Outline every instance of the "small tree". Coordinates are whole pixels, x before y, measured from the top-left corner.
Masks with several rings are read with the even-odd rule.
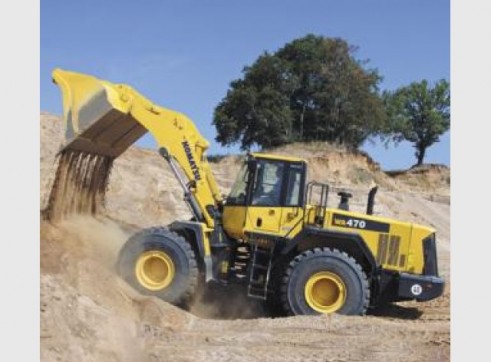
[[[450,96],[449,83],[443,79],[435,83],[433,87],[429,86],[428,81],[414,82],[408,86],[400,88],[393,92],[384,92],[383,96],[388,117],[388,123],[386,133],[389,137],[389,139],[397,143],[403,140],[411,142],[416,150],[415,155],[417,159],[416,165],[422,165],[427,149],[436,142],[439,142],[439,137],[450,128]]]

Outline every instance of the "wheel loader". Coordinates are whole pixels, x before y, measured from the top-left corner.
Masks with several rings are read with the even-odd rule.
[[[333,192],[331,185],[307,180],[308,162],[301,158],[261,153],[247,153],[228,196],[222,196],[206,157],[209,144],[191,120],[183,114],[153,103],[127,84],[116,84],[85,74],[55,68],[51,76],[62,92],[66,137],[63,149],[100,155],[113,159],[117,157],[148,131],[154,137],[160,154],[182,187],[184,198],[192,214],[192,218],[142,230],[131,236],[120,250],[117,268],[121,277],[142,294],[155,296],[176,305],[184,305],[192,299],[199,285],[205,287],[214,283],[226,286],[241,284],[249,297],[257,298],[280,308],[285,315],[330,314],[363,315],[371,307],[388,302],[412,300],[429,301],[442,295],[445,282],[438,274],[436,243],[436,232],[433,228],[374,215],[373,211],[376,186],[369,191],[366,212],[351,211],[348,192]],[[334,199],[337,207],[328,207],[328,200]]]

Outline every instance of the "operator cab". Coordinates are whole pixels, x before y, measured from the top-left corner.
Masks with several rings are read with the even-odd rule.
[[[251,153],[243,164],[224,206],[224,213],[229,214],[223,219],[226,221],[224,225],[225,229],[229,234],[237,237],[243,233],[244,229],[254,230],[259,232],[276,233],[282,233],[281,228],[286,216],[285,209],[300,208],[304,207],[304,195],[307,165],[304,159],[255,153]],[[296,212],[299,217],[301,212]]]
[[[308,218],[307,222],[317,226],[323,226],[326,213],[329,185],[312,181],[306,186],[307,166],[305,159],[256,153],[251,153],[245,161],[227,198],[223,207],[223,225],[227,234],[236,239],[243,239],[246,233],[272,234],[281,237],[292,237],[303,218],[305,204],[311,205],[312,219]],[[339,200],[338,209],[345,211],[350,211],[349,200],[353,194],[344,191],[338,192]],[[370,189],[366,214],[373,214],[374,199],[377,187]]]
[[[251,155],[243,165],[238,175],[226,202],[226,205],[259,206],[303,206],[303,190],[305,185],[306,163],[300,159],[265,156],[256,153]]]

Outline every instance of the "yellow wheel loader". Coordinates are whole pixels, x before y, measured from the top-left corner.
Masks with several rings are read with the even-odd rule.
[[[343,192],[333,195],[328,184],[307,181],[308,164],[304,159],[260,153],[248,153],[228,197],[222,197],[206,157],[209,145],[191,120],[181,113],[156,105],[127,85],[111,83],[85,74],[55,69],[52,78],[62,91],[66,137],[64,149],[90,153],[114,159],[148,131],[155,138],[160,154],[178,180],[193,216],[191,220],[177,220],[167,226],[145,229],[133,235],[122,248],[119,255],[118,267],[121,277],[143,294],[155,296],[180,306],[191,299],[200,283],[244,284],[249,297],[261,299],[281,308],[285,314],[294,315],[338,313],[352,315],[363,315],[369,307],[385,302],[411,300],[426,301],[442,296],[445,281],[438,276],[435,230],[429,227],[372,215],[376,188],[369,192],[366,212],[350,212],[350,194]],[[329,208],[326,201],[334,196],[338,207]]]

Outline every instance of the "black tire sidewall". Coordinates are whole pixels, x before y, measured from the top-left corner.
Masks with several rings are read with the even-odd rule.
[[[347,260],[332,253],[323,252],[304,258],[297,264],[293,268],[287,282],[286,291],[286,295],[289,309],[291,313],[296,315],[300,314],[317,315],[319,312],[311,308],[308,304],[305,298],[305,286],[309,278],[313,275],[319,272],[326,271],[334,273],[342,279],[346,288],[346,299],[344,305],[336,312],[340,314],[355,315],[362,314],[365,308],[364,301],[365,300],[363,278],[357,270],[355,266],[351,264],[349,259]]]
[[[121,277],[142,294],[154,296],[174,304],[178,304],[187,300],[190,294],[196,285],[197,274],[192,270],[196,268],[196,263],[193,256],[189,255],[190,249],[186,250],[184,239],[176,234],[149,233],[145,235],[136,235],[129,239],[121,251],[118,264],[119,273]],[[156,250],[165,252],[171,259],[174,265],[175,273],[174,277],[169,286],[161,290],[152,291],[146,288],[140,284],[136,277],[135,266],[139,257],[144,251]]]

